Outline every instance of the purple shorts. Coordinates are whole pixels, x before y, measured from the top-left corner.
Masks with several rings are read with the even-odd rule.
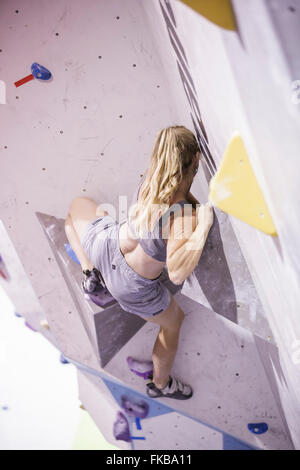
[[[121,307],[126,311],[134,314],[151,317],[161,313],[168,307],[171,299],[169,290],[160,280],[161,275],[156,279],[152,280],[142,277],[131,268],[127,263],[120,249],[119,240],[119,230],[120,224],[114,220],[111,216],[106,215],[96,219],[87,225],[86,229],[81,239],[81,243],[84,251],[91,262],[101,273],[108,289],[111,294],[118,302]]]

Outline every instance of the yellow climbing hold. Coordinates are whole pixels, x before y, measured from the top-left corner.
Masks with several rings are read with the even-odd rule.
[[[235,135],[231,140],[225,152],[219,169],[210,182],[210,188],[209,201],[221,210],[238,218],[252,226],[272,236],[277,236],[276,229],[268,209],[252,168],[242,139],[239,135]]]
[[[182,2],[192,8],[210,21],[221,27],[225,29],[232,30],[237,30],[235,18],[233,9],[231,4],[231,0],[182,0]]]

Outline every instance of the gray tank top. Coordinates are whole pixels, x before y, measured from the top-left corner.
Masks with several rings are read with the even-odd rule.
[[[162,230],[165,225],[168,221],[171,213],[173,212],[174,216],[185,204],[189,204],[187,200],[182,200],[177,202],[170,206],[168,210],[158,219],[152,231],[148,232],[149,231],[144,232],[143,238],[139,238],[136,233],[135,228],[128,218],[128,224],[132,233],[147,254],[158,261],[166,262],[167,252],[166,248],[166,244],[162,236]],[[142,180],[139,185],[133,196],[131,206],[135,204],[138,200],[139,191],[142,184],[144,180]]]

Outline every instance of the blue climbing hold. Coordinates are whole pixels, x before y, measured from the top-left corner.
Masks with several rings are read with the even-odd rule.
[[[52,76],[51,72],[49,70],[37,63],[33,63],[31,66],[31,71],[33,76],[38,79],[41,80],[49,80]]]
[[[268,427],[267,423],[263,423],[264,422],[260,423],[249,423],[248,425],[248,429],[254,434],[262,434],[268,431]]]
[[[15,316],[19,318],[22,318],[22,315],[18,314],[20,313],[15,312]]]
[[[63,364],[69,364],[69,361],[65,358],[63,354],[61,354],[60,357],[60,362]]]
[[[80,264],[80,263],[76,255],[71,247],[72,246],[68,243],[65,243],[64,246],[66,251],[70,258],[74,260],[76,263]]]
[[[126,358],[127,363],[131,371],[135,373],[137,375],[144,378],[146,381],[149,377],[149,374],[153,375],[153,362],[151,361],[141,361],[130,356]]]

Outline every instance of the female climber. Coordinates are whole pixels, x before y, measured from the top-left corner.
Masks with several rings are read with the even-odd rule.
[[[136,192],[126,221],[122,223],[116,222],[101,205],[97,205],[93,200],[83,197],[77,197],[72,201],[65,223],[66,235],[81,265],[84,277],[83,288],[85,293],[90,293],[93,300],[97,302],[97,293],[105,287],[125,311],[135,314],[150,322],[158,324],[160,328],[152,353],[153,367],[153,376],[149,375],[146,391],[149,397],[169,397],[179,399],[189,399],[193,393],[192,388],[171,376],[171,370],[177,350],[181,326],[185,315],[173,296],[160,279],[164,266],[166,266],[170,281],[179,286],[194,270],[199,260],[209,231],[213,222],[213,210],[209,203],[201,205],[189,191],[199,166],[200,152],[196,138],[192,132],[183,126],[173,126],[161,130],[156,139],[148,168]]]

